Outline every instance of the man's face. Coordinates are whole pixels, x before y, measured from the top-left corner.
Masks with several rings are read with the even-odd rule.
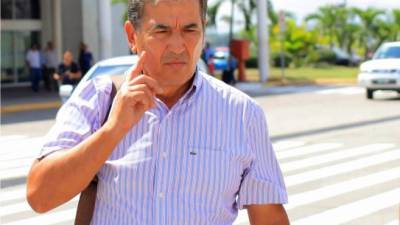
[[[70,65],[72,62],[73,58],[72,53],[68,52],[65,52],[63,56],[63,61],[64,65]]]
[[[203,31],[200,13],[200,4],[198,0],[160,0],[155,3],[146,3],[140,29],[130,33],[127,29],[128,36],[133,34],[135,38],[130,43],[135,47],[137,52],[146,51],[147,53],[144,72],[158,80],[162,86],[181,86],[191,79],[202,50],[204,32]]]

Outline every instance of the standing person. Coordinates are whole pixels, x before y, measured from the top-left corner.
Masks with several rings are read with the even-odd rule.
[[[26,56],[26,61],[30,70],[30,73],[31,87],[34,92],[38,92],[39,90],[40,81],[42,78],[42,67],[41,56],[39,51],[38,44],[34,43],[31,48],[27,53]]]
[[[227,59],[227,67],[223,72],[222,76],[222,80],[226,83],[231,85],[235,85],[236,84],[236,80],[234,74],[237,67],[237,59],[230,53]]]
[[[81,42],[80,47],[79,55],[78,59],[81,70],[83,75],[90,69],[93,63],[93,58],[92,54],[88,49],[87,45],[85,43]]]
[[[206,42],[206,44],[202,54],[202,58],[207,65],[210,73],[210,75],[214,75],[214,63],[213,61],[214,51],[209,42]]]
[[[160,0],[153,2],[146,0],[128,0],[128,19],[125,29],[131,50],[140,54],[136,65],[125,74],[124,82],[113,100],[109,98],[113,83],[108,76],[98,77],[83,84],[58,113],[57,122],[48,135],[42,150],[33,165],[28,177],[27,188],[28,201],[36,212],[45,212],[66,202],[81,192],[97,173],[98,187],[92,225],[157,225],[161,224],[180,225],[212,225],[233,224],[239,209],[248,209],[251,224],[289,224],[286,213],[282,205],[287,199],[284,181],[268,135],[266,120],[262,108],[247,95],[202,72],[196,68],[204,42],[204,32],[206,20],[207,0]],[[112,101],[112,106],[107,121],[102,124]]]
[[[50,41],[47,43],[47,47],[45,51],[45,63],[46,61],[45,68],[44,78],[46,89],[50,90],[58,91],[58,86],[56,81],[53,77],[53,75],[56,71],[56,69],[58,65],[57,55],[54,49],[53,43]]]
[[[66,51],[63,56],[63,61],[58,67],[58,71],[53,76],[55,80],[59,81],[63,84],[70,84],[74,86],[76,86],[79,82],[81,78],[81,72],[79,67],[77,63],[73,61],[73,56],[71,52],[70,51]]]

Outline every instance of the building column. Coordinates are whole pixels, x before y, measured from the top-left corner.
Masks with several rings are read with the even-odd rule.
[[[110,58],[112,55],[112,37],[111,20],[112,22],[111,13],[111,0],[99,0],[98,3],[99,3],[98,8],[99,27],[100,39],[100,60],[103,59]]]
[[[258,65],[259,69],[260,79],[262,82],[266,82],[268,80],[269,66],[269,37],[267,19],[267,1],[265,0],[259,0],[257,1],[258,5],[257,7],[258,19],[258,30],[257,28],[258,34]]]
[[[53,9],[54,15],[53,13],[54,18],[53,29],[54,35],[53,33],[54,41],[54,47],[56,51],[59,60],[60,58],[61,60],[63,52],[62,35],[62,25],[61,4],[61,0],[54,0],[53,3]]]

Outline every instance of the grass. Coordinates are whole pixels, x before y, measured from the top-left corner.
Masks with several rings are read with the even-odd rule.
[[[355,67],[331,66],[319,68],[313,67],[289,68],[285,68],[285,79],[284,83],[356,83],[356,80],[359,69]],[[281,72],[280,68],[271,67],[269,81],[272,82],[282,82],[281,77]],[[259,74],[258,69],[252,68],[246,69],[247,81],[259,81]]]

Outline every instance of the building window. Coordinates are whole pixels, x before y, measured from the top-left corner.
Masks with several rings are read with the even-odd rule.
[[[1,0],[1,18],[4,19],[40,19],[41,17],[40,6],[40,0]]]
[[[25,58],[26,53],[29,49],[33,43],[40,43],[40,31],[1,31],[1,63],[1,84],[10,83],[24,82],[29,81],[29,70],[26,63]]]

